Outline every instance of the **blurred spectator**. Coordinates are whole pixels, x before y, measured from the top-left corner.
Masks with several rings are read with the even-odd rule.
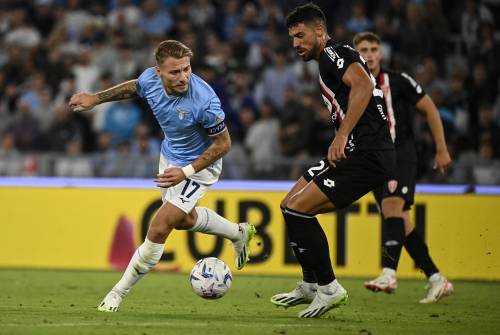
[[[346,25],[348,31],[353,34],[357,33],[371,30],[372,26],[371,20],[367,18],[366,11],[364,1],[360,0],[355,0],[352,5],[351,17],[347,20]]]
[[[307,164],[308,152],[308,141],[312,128],[312,122],[315,111],[310,106],[306,107],[302,102],[299,93],[288,87],[286,94],[286,100],[284,109],[286,112],[281,116],[280,123],[279,137],[280,141],[281,151],[284,157],[288,159],[291,163],[290,171],[288,176],[290,180],[297,179],[302,174],[303,166]]]
[[[475,162],[472,173],[473,173],[474,180],[475,184],[486,185],[500,184],[500,161],[494,159],[493,155],[494,151],[491,137],[491,133],[482,133],[480,140],[478,154],[478,158]]]
[[[425,2],[424,21],[430,34],[431,52],[432,56],[440,67],[444,66],[444,59],[447,52],[447,43],[449,35],[449,24],[442,10],[441,0],[429,0]]]
[[[78,63],[73,66],[73,74],[75,75],[76,87],[75,87],[78,92],[90,92],[95,91],[96,87],[95,85],[100,75],[100,70],[98,66],[93,62],[92,57],[93,55],[91,49],[82,50],[78,58]]]
[[[38,139],[40,134],[37,120],[35,118],[32,114],[30,109],[30,105],[23,101],[18,101],[15,119],[12,127],[15,140],[16,147],[23,151],[30,151],[38,149]]]
[[[161,8],[158,0],[145,0],[142,5],[143,14],[139,22],[139,26],[142,31],[147,35],[156,35],[165,36],[173,27],[174,23],[172,18],[169,12]]]
[[[233,36],[235,30],[238,25],[240,20],[239,9],[239,4],[237,0],[229,0],[224,2],[223,16],[222,23],[222,37],[226,40],[230,40]]]
[[[399,41],[399,52],[403,57],[402,61],[407,67],[412,68],[421,60],[430,55],[431,45],[428,28],[423,21],[421,10],[415,3],[409,2],[406,6],[406,15],[405,19],[401,24],[401,31]]]
[[[446,94],[447,92],[447,86],[445,81],[440,78],[438,74],[438,70],[436,62],[432,58],[428,57],[423,60],[423,62],[416,67],[415,74],[415,80],[423,86],[423,87],[427,91],[439,90]]]
[[[311,128],[315,131],[311,131],[308,140],[308,152],[313,156],[322,158],[328,153],[328,149],[334,138],[334,129],[332,125],[331,115],[325,107],[314,106],[314,100],[318,98],[310,94],[304,95],[303,101],[304,105],[314,109],[315,113],[312,117],[312,124]]]
[[[5,41],[8,45],[12,45],[19,46],[25,48],[33,48],[39,45],[41,41],[41,37],[39,31],[34,28],[27,23],[27,17],[26,12],[22,9],[16,9],[11,12],[9,22],[9,32],[5,36]]]
[[[212,4],[210,0],[194,0],[193,4],[190,8],[189,13],[189,17],[195,28],[201,28],[205,29],[207,27],[211,27],[215,20],[215,8],[213,4]]]
[[[273,177],[273,170],[279,161],[280,156],[279,139],[279,122],[275,115],[274,107],[270,101],[264,100],[259,107],[260,118],[253,124],[249,128],[244,141],[245,148],[249,151],[253,170],[251,175],[255,178],[264,179]]]
[[[23,163],[23,159],[19,152],[15,146],[15,139],[13,134],[9,132],[1,134],[0,143],[0,176],[13,176],[21,174]]]
[[[492,23],[494,22],[493,16],[491,12],[486,6],[482,4],[477,0],[465,0],[465,10],[462,14],[461,23],[461,32],[463,40],[469,53],[473,51],[476,46],[479,26],[481,22],[485,22]]]
[[[74,139],[81,140],[84,136],[84,131],[82,126],[78,121],[75,115],[69,109],[65,102],[55,106],[54,111],[54,120],[52,125],[47,134],[49,147],[51,151],[61,152],[65,152],[67,148],[67,143]]]
[[[112,159],[105,161],[105,164],[101,168],[101,176],[106,177],[128,177],[133,175],[134,166],[135,162],[130,152],[130,146],[129,142],[123,142],[118,145],[115,157]]]
[[[58,158],[55,163],[55,175],[63,177],[89,177],[93,175],[93,171],[91,159],[87,156],[82,156],[82,145],[81,141],[77,138],[73,138],[66,143],[65,150],[65,155]]]
[[[111,29],[115,30],[119,30],[125,28],[123,27],[129,28],[137,25],[141,17],[141,12],[139,8],[131,4],[131,0],[116,0],[116,7],[114,8],[108,13],[107,18],[108,23]]]
[[[91,22],[92,18],[91,13],[82,8],[82,6],[79,0],[67,0],[66,4],[67,8],[64,12],[64,17],[63,19],[65,31],[67,32],[70,41],[78,41],[85,25]]]
[[[134,133],[134,137],[131,146],[131,153],[135,155],[139,155],[152,156],[156,157],[160,151],[160,142],[158,139],[151,137],[149,125],[142,123],[135,128]]]
[[[478,123],[478,106],[482,104],[492,104],[494,101],[496,92],[494,84],[490,80],[486,65],[483,63],[477,63],[473,65],[471,76],[470,76],[465,89],[469,92],[469,102],[468,106],[469,116],[469,125],[470,129],[474,129]]]
[[[105,132],[100,132],[97,136],[96,151],[93,155],[93,163],[94,175],[101,177],[106,175],[107,168],[114,162],[116,156],[116,152],[112,145],[112,139],[111,135]]]
[[[124,101],[119,101],[113,104],[106,110],[104,119],[103,130],[111,134],[114,145],[126,141],[130,141],[134,130],[140,121],[141,115],[141,111],[137,105],[132,102],[126,100]]]
[[[256,93],[263,98],[268,98],[279,110],[281,114],[285,103],[285,94],[287,87],[291,87],[292,89],[297,90],[299,84],[292,68],[288,64],[286,60],[286,54],[284,49],[279,49],[275,51],[273,58],[273,65],[265,70],[263,74],[261,90],[263,91]]]
[[[49,35],[53,28],[56,22],[55,12],[52,10],[53,0],[35,0],[32,20],[34,26],[44,39]]]
[[[500,124],[497,122],[495,122],[493,108],[490,104],[482,104],[479,108],[478,123],[477,127],[471,131],[476,135],[473,142],[479,153],[480,151],[482,142],[488,141],[492,149],[491,156],[500,159]]]

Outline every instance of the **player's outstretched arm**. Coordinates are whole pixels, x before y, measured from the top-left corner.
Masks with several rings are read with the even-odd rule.
[[[425,113],[427,121],[431,130],[432,134],[436,147],[436,154],[435,158],[434,169],[437,169],[441,174],[445,173],[447,168],[451,162],[451,158],[447,149],[442,122],[437,108],[431,98],[426,94],[417,102],[416,106],[420,112]]]
[[[133,98],[137,96],[136,79],[134,79],[119,84],[106,90],[92,94],[93,93],[79,93],[72,96],[69,103],[70,106],[73,111],[78,112],[92,109],[94,107],[97,105],[105,102],[121,100]]]
[[[226,128],[223,132],[211,137],[212,143],[199,157],[190,164],[184,167],[174,167],[166,169],[163,173],[158,174],[155,180],[157,186],[165,188],[174,186],[193,174],[206,168],[226,154],[230,150],[231,142],[228,130]]]
[[[331,164],[335,166],[335,161],[346,158],[344,151],[348,137],[354,127],[357,123],[364,112],[370,100],[373,93],[374,85],[370,78],[360,64],[356,63],[352,63],[347,69],[342,78],[342,81],[351,88],[348,103],[348,110],[345,118],[342,122],[340,127],[328,151],[328,158]]]

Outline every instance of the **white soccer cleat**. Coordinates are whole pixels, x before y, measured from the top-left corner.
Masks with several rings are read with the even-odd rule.
[[[386,293],[390,294],[394,293],[397,288],[397,281],[396,277],[385,273],[382,273],[380,276],[370,281],[364,283],[364,287],[374,292],[380,292],[382,291]]]
[[[122,300],[122,297],[116,292],[112,290],[106,295],[106,296],[103,300],[98,307],[98,310],[104,312],[117,312],[117,311]]]
[[[336,280],[328,285],[324,286],[320,286],[317,291],[314,299],[310,305],[305,310],[301,311],[298,315],[299,318],[316,318],[321,316],[330,310],[346,303],[348,298],[347,292]]]
[[[301,304],[311,303],[314,299],[316,294],[317,288],[317,283],[312,283],[300,282],[296,288],[290,292],[286,293],[282,293],[274,295],[270,300],[273,304],[287,308]]]
[[[420,300],[419,302],[425,304],[438,302],[441,298],[452,295],[454,290],[452,283],[446,279],[443,275],[439,274],[438,278],[435,280],[430,280],[426,287],[428,290],[426,297]]]
[[[235,261],[235,265],[238,270],[242,269],[246,264],[249,260],[250,250],[250,242],[254,237],[256,230],[254,226],[248,223],[238,223],[239,228],[240,238],[237,240],[232,242],[236,254]]]

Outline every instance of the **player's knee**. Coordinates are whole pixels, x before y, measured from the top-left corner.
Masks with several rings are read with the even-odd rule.
[[[148,233],[148,238],[152,241],[164,241],[168,235],[170,231],[176,228],[179,223],[168,217],[156,216],[153,220],[149,228]]]
[[[404,214],[403,213],[404,200],[400,198],[394,197],[392,198],[387,198],[383,200],[382,205],[382,210],[384,217],[400,217]]]

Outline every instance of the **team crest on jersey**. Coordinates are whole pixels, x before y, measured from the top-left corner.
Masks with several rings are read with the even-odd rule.
[[[179,120],[183,120],[188,112],[181,109],[182,108],[177,107],[176,110],[178,114]]]
[[[390,193],[394,193],[397,187],[398,182],[395,180],[390,180],[388,183],[388,189]]]

